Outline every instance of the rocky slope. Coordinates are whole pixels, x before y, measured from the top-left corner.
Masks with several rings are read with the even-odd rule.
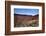
[[[16,15],[18,14],[14,15],[14,26],[17,27],[27,27],[31,26],[35,27],[38,26],[38,17],[39,15],[38,14],[34,16],[30,15]]]

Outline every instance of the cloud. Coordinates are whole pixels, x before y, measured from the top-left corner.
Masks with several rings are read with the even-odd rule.
[[[18,14],[25,15],[32,15],[33,16],[39,14],[39,9],[27,9],[19,8],[15,8],[14,10],[14,14]]]

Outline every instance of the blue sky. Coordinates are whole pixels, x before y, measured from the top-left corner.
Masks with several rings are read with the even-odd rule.
[[[26,9],[22,8],[14,8],[14,14],[18,14],[27,15],[32,15],[33,16],[39,14],[39,9],[28,9],[24,8]]]

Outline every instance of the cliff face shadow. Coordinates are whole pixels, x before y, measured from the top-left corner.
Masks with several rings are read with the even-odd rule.
[[[14,13],[14,27],[38,27],[39,25],[39,15],[38,14],[34,16],[28,15],[20,15],[16,14],[16,16]]]

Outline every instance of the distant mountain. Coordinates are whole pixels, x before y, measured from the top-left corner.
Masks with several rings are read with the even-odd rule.
[[[18,14],[14,14],[16,17],[16,15],[19,16],[38,16],[38,14],[34,15],[28,15]]]
[[[14,16],[31,16],[33,15],[28,15],[18,14],[14,14]]]
[[[15,17],[19,19],[20,17],[21,19],[28,18],[29,19],[39,17],[39,15],[38,14],[34,16],[30,15],[26,15],[14,14]]]

